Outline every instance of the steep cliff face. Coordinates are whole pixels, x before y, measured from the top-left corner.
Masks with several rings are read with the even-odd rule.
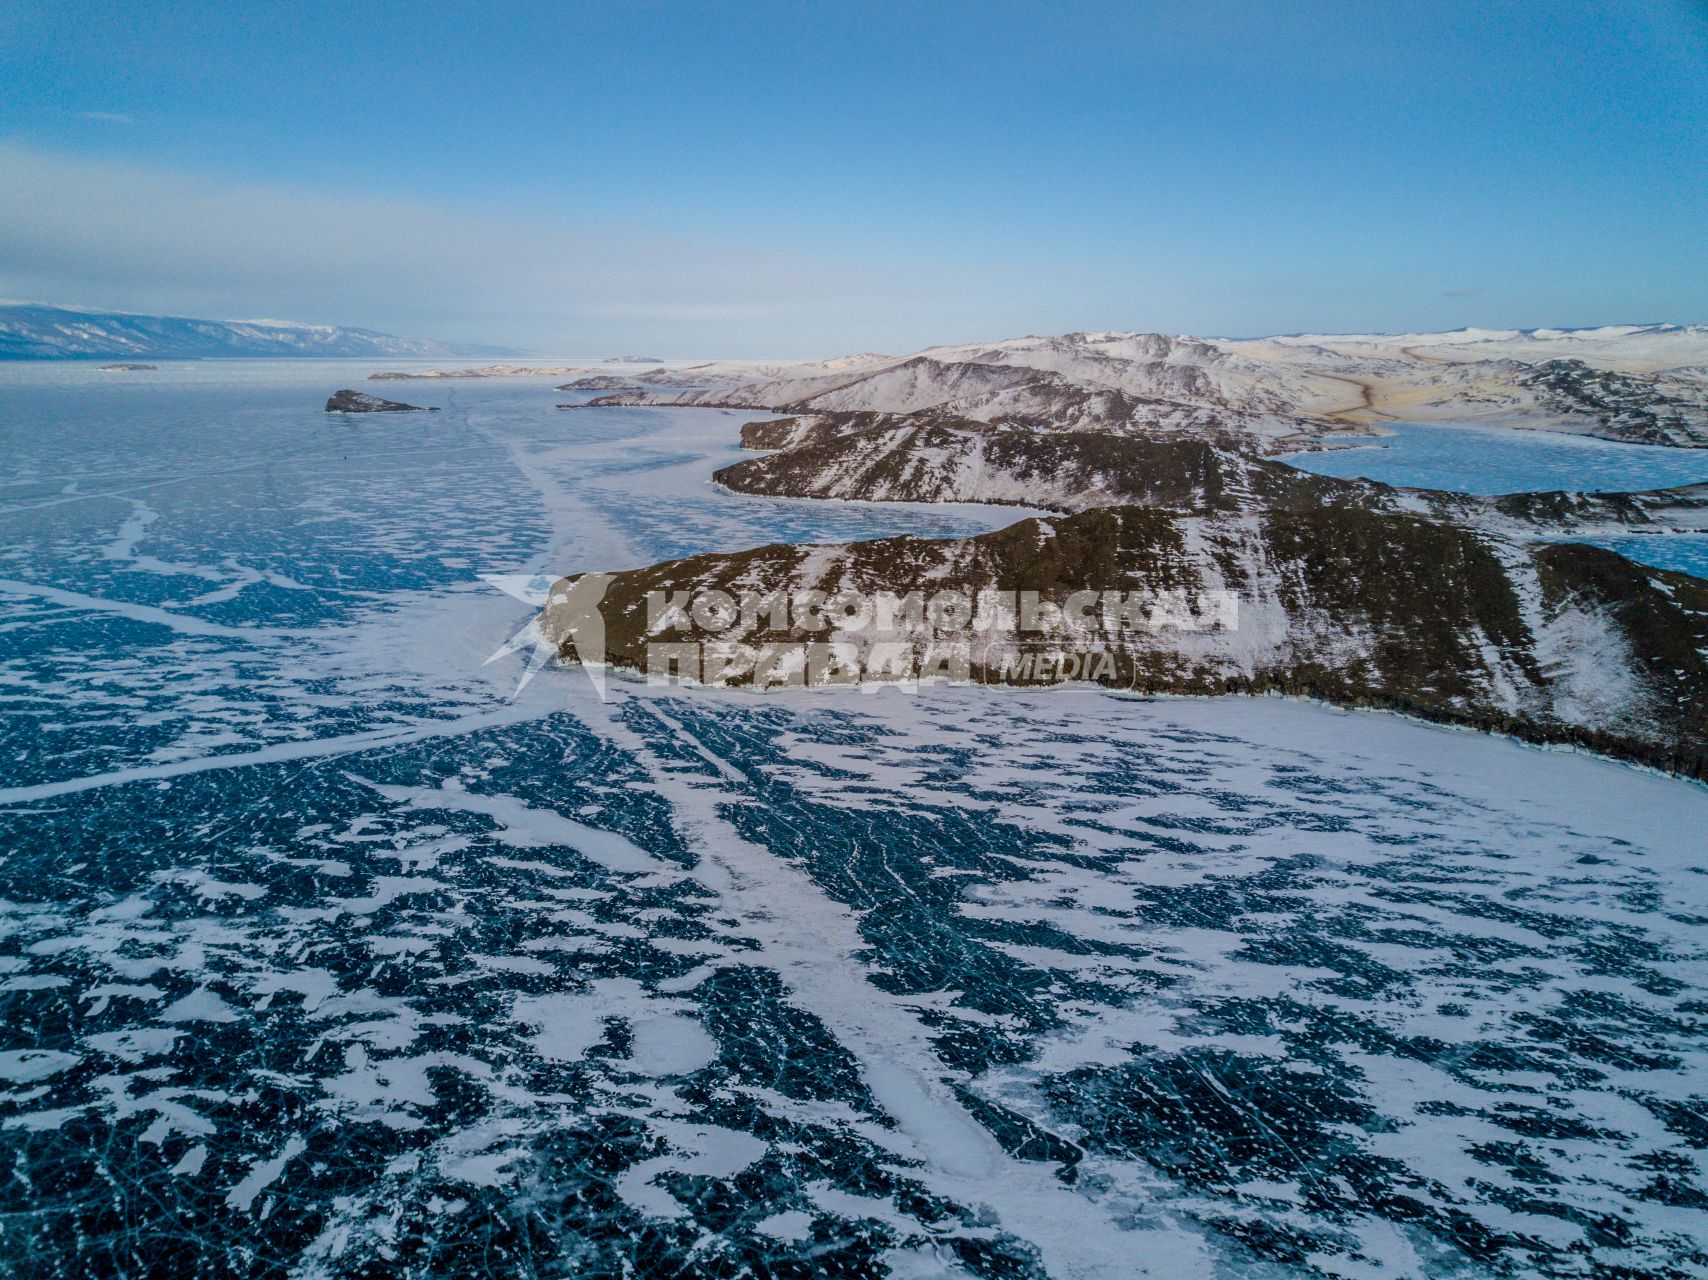
[[[1694,776],[1708,771],[1708,582],[1641,566],[1593,546],[1519,543],[1451,523],[1353,506],[1189,512],[1135,507],[1100,508],[1057,519],[1030,519],[978,538],[942,541],[895,538],[835,547],[776,546],[674,561],[613,576],[601,606],[608,658],[621,667],[658,670],[660,645],[693,647],[695,666],[672,665],[671,671],[731,684],[832,683],[958,673],[976,682],[1038,684],[1073,678],[1151,694],[1285,693],[1382,708],[1552,743],[1574,744]],[[987,602],[965,626],[956,613],[857,618],[817,627],[814,614],[779,616],[757,606],[713,629],[659,604],[723,591],[733,599],[820,592],[849,600],[917,592],[927,601],[948,595]],[[568,657],[577,656],[574,640],[549,604],[543,618]],[[1015,610],[1026,605],[1022,592],[1037,592],[1031,628]]]

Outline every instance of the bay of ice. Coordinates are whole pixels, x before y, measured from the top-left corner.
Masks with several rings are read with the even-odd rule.
[[[1707,790],[1601,761],[1388,718],[1270,700],[1139,700],[1080,690],[761,696],[657,690],[617,680],[602,703],[583,672],[546,665],[522,687],[529,608],[485,580],[616,567],[773,541],[956,535],[1011,523],[1017,512],[742,499],[706,482],[736,450],[737,416],[713,410],[571,410],[540,380],[421,384],[403,397],[444,411],[400,418],[329,418],[320,405],[371,365],[230,362],[116,377],[75,365],[0,365],[0,1259],[26,1276],[707,1275],[1450,1277],[1698,1274],[1708,1262]]]
[[[1708,450],[1646,446],[1554,432],[1426,424],[1383,424],[1392,434],[1370,445],[1285,456],[1281,459],[1300,469],[1341,478],[1364,478],[1398,486],[1429,488],[1484,495],[1529,491],[1632,491],[1708,483]],[[1708,535],[1637,535],[1585,538],[1641,562],[1708,578]]]

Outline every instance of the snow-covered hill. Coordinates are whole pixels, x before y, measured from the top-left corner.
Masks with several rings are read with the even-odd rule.
[[[748,422],[740,432],[743,447],[773,451],[719,469],[713,479],[737,492],[775,496],[890,502],[945,502],[1019,505],[1068,513],[1119,505],[1233,512],[1260,507],[1303,510],[1349,507],[1380,513],[1445,519],[1500,537],[1529,540],[1639,533],[1708,532],[1708,484],[1623,493],[1525,492],[1488,497],[1327,477],[1191,435],[1162,438],[1094,431],[1042,432],[945,416],[833,415]]]
[[[1256,339],[1209,339],[1139,333],[1087,332],[930,348],[905,358],[866,355],[793,366],[706,365],[637,378],[650,390],[614,396],[601,402],[705,404],[792,412],[948,413],[989,422],[1011,422],[1049,429],[1211,433],[1241,437],[1250,447],[1273,451],[1331,432],[1366,432],[1384,420],[1435,421],[1557,430],[1653,444],[1708,446],[1708,328],[1650,325],[1579,330],[1461,331],[1447,334],[1309,335]]]
[[[1708,769],[1701,723],[1708,712],[1708,582],[1639,565],[1596,546],[1511,540],[1453,522],[1351,506],[1281,507],[1259,501],[1237,510],[1101,507],[1051,519],[1029,518],[999,532],[943,542],[904,537],[831,546],[776,545],[673,561],[613,575],[601,602],[607,658],[621,668],[649,670],[653,643],[705,639],[723,683],[764,687],[785,683],[833,684],[943,672],[985,683],[1042,684],[1077,678],[1144,693],[1283,693],[1396,710],[1444,722],[1579,746],[1700,778]],[[1029,592],[1050,607],[1046,623],[1005,625],[896,614],[890,623],[837,625],[745,609],[732,625],[702,634],[657,612],[657,600],[777,590],[829,600],[956,596],[969,601]],[[1128,627],[1112,622],[1112,594],[1153,600],[1158,610]],[[575,642],[549,602],[541,622],[571,658]],[[573,578],[553,591],[571,618]]]
[[[66,359],[132,357],[183,359],[230,357],[498,356],[523,354],[503,348],[452,344],[397,337],[364,329],[269,320],[231,321],[70,309],[34,304],[0,304],[0,359]]]

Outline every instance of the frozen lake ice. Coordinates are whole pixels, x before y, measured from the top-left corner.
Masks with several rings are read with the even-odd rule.
[[[319,405],[371,367],[285,362],[182,365],[119,381],[82,366],[0,365],[0,1166],[0,1256],[28,1275],[670,1274],[1076,1276],[1669,1276],[1706,1265],[1708,790],[1597,760],[1399,720],[1271,700],[1137,700],[1081,690],[766,696],[663,691],[618,681],[602,703],[581,671],[547,668],[517,693],[524,653],[490,661],[528,616],[482,575],[558,574],[772,541],[957,534],[1011,523],[1020,512],[746,500],[708,485],[743,419],[715,411],[573,410],[539,380],[424,384],[403,397],[444,411],[400,420],[328,419]]]
[[[1466,426],[1396,423],[1384,425],[1393,433],[1370,445],[1285,456],[1281,460],[1306,471],[1343,478],[1360,477],[1398,486],[1432,488],[1483,495],[1545,490],[1628,491],[1708,483],[1708,451],[1637,445],[1561,433]],[[1708,578],[1708,535],[1636,535],[1586,539],[1644,563]]]

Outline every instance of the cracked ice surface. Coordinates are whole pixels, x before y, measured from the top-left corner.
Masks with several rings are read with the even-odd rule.
[[[513,702],[519,659],[483,665],[526,614],[477,575],[609,567],[711,546],[976,529],[1014,514],[740,500],[702,484],[740,420],[709,411],[554,413],[540,388],[476,384],[404,427],[327,427],[313,394],[325,372],[234,367],[169,371],[148,389],[68,385],[79,371],[10,370],[0,429],[15,467],[1,481],[0,665],[7,775],[0,783],[0,1254],[17,1275],[1436,1275],[1687,1275],[1704,1267],[1705,792],[1608,764],[1379,717],[1269,701],[1141,702],[1076,692],[946,691],[919,697],[676,695],[620,684],[602,705],[578,671],[547,670]]]

